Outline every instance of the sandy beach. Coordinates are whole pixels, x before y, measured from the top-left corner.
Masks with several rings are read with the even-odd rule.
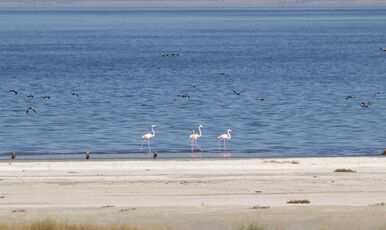
[[[308,229],[386,229],[386,157],[332,157],[316,158],[223,159],[182,159],[126,160],[54,161],[4,161],[0,163],[0,221],[13,222],[21,222],[49,218],[72,222],[102,224],[125,223],[135,226],[146,227],[161,226],[176,229],[234,229],[244,224],[258,223],[270,229]],[[309,200],[310,204],[287,204],[291,200]],[[351,169],[356,172],[334,172],[337,168]]]

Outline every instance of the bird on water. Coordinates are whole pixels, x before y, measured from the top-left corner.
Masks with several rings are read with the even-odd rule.
[[[153,132],[145,134],[142,137],[143,141],[142,142],[140,151],[142,152],[144,143],[147,142],[149,154],[151,152],[150,141],[150,139],[154,137],[155,135],[154,127],[155,129],[156,125],[153,124],[151,127],[151,131]]]
[[[229,141],[231,138],[231,134],[232,130],[230,129],[229,129],[226,131],[228,132],[219,136],[218,137],[218,145],[219,151],[221,151],[220,144],[220,142],[223,142],[224,146],[224,150],[225,152],[227,148],[226,147],[226,141]]]
[[[86,152],[85,157],[86,160],[89,160],[90,158],[90,152]]]
[[[196,146],[200,149],[201,153],[203,150],[198,144],[198,139],[202,137],[202,130],[200,130],[204,127],[201,125],[198,126],[199,133],[197,134],[196,134],[193,129],[193,131],[191,135],[190,134],[189,138],[191,142],[191,152],[194,152],[194,147]]]

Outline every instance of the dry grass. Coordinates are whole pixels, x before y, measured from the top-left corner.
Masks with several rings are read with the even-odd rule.
[[[266,228],[260,225],[256,224],[251,224],[249,225],[240,227],[240,228],[237,229],[239,230],[265,230]]]
[[[0,230],[145,230],[144,228],[132,227],[125,225],[101,226],[85,224],[72,224],[55,221],[50,219],[38,221],[22,224],[8,224],[0,223]],[[236,230],[265,230],[266,228],[260,225],[256,224],[252,224],[243,226]],[[170,230],[170,228],[155,227],[157,228],[145,229],[148,230]]]
[[[312,203],[308,200],[304,199],[305,200],[291,200],[287,201],[287,204],[308,204]]]
[[[344,173],[351,172],[349,173],[357,172],[351,169],[340,168],[335,170],[333,171],[336,172],[346,172]]]
[[[37,221],[25,224],[17,224],[13,225],[9,224],[1,224],[0,222],[0,229],[3,230],[145,230],[142,228],[132,227],[125,225],[101,226],[92,225],[84,224],[71,224],[59,222],[46,219],[48,220]],[[168,228],[152,228],[158,230],[166,229]]]

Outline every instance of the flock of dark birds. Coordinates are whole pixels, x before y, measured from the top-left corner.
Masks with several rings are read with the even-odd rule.
[[[359,106],[365,109],[369,108],[370,105],[372,105],[372,102],[362,102],[358,104],[361,105]],[[347,100],[351,100],[356,98],[355,96],[349,95],[348,97],[347,95],[345,99]],[[376,93],[375,96],[379,95],[384,94],[384,92],[380,92],[380,91]]]
[[[178,53],[164,53],[159,55],[162,57],[177,57],[181,55]],[[362,108],[367,109],[373,103],[369,102],[362,102],[359,104]],[[34,107],[29,107],[26,109],[26,113],[37,113],[37,109]],[[240,96],[244,91],[239,91],[235,89],[231,88],[230,89],[234,95]],[[177,97],[186,98],[191,98],[190,94],[185,93],[184,94],[180,94],[176,95]],[[16,89],[10,89],[9,92],[13,94],[18,95],[18,90]],[[357,98],[354,96],[350,95],[345,97],[346,100],[351,100]],[[73,91],[71,91],[71,95],[79,98],[79,94]],[[42,96],[41,97],[41,98],[46,100],[50,100],[50,96],[46,95]],[[225,72],[220,72],[215,75],[219,76],[225,76]],[[35,96],[30,93],[25,96],[28,98],[35,98],[33,97]],[[264,97],[260,98],[255,99],[261,101],[265,101]],[[383,51],[386,52],[386,48],[379,48]],[[383,92],[377,92],[377,94],[383,94]],[[193,85],[194,88],[197,85]]]
[[[165,53],[167,54],[163,54],[159,55],[162,57],[166,57],[173,56],[171,57],[177,56],[181,56],[177,53]]]
[[[25,112],[28,114],[29,113],[37,113],[37,109],[34,107],[28,107]],[[11,94],[17,95],[19,94],[17,89],[10,89],[9,92]],[[39,97],[43,99],[44,100],[50,100],[51,98],[51,97],[47,95],[44,95]],[[79,97],[79,94],[75,92],[71,91],[70,93],[72,96]],[[34,98],[34,95],[30,93],[25,96],[28,98]]]

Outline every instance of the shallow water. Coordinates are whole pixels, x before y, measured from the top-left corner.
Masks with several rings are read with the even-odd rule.
[[[378,49],[386,46],[386,8],[314,9],[301,9],[233,8],[235,9],[175,10],[54,10],[48,11],[0,10],[0,95],[2,107],[0,114],[0,152],[7,154],[13,150],[27,157],[41,157],[51,154],[70,156],[87,151],[108,154],[121,154],[138,155],[142,135],[150,131],[149,126],[156,123],[156,137],[152,140],[153,150],[168,156],[190,156],[189,134],[200,124],[204,125],[204,134],[199,143],[207,151],[200,156],[217,156],[217,137],[229,128],[233,129],[229,155],[237,157],[272,156],[287,156],[368,155],[382,151],[386,144],[386,93],[386,53]],[[38,108],[36,114],[24,113],[29,106]],[[368,101],[372,103],[368,109],[360,108],[359,103]],[[177,53],[181,56],[161,57],[161,54]],[[18,95],[9,94],[11,88],[18,89]],[[353,100],[345,100],[346,95],[355,95]],[[50,95],[50,100],[40,99],[44,95]],[[176,97],[187,93],[191,98]],[[232,89],[242,92],[239,96],[233,93]],[[27,93],[32,93],[34,98],[26,98]],[[78,93],[79,97],[71,95],[71,91]]]

